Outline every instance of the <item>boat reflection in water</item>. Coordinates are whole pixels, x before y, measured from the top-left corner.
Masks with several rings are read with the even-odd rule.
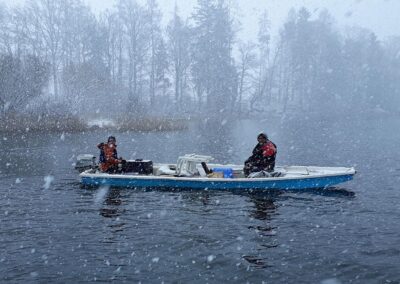
[[[355,197],[355,193],[344,188],[336,188],[332,187],[321,190],[322,189],[312,189],[300,192],[296,191],[283,191],[263,192],[265,193],[247,191],[248,193],[239,192],[238,194],[247,197],[252,205],[248,210],[249,217],[254,218],[249,221],[253,224],[248,225],[248,229],[254,232],[258,235],[259,246],[258,248],[243,255],[242,258],[252,266],[259,269],[267,268],[272,266],[271,262],[275,259],[271,258],[271,254],[270,250],[279,247],[282,236],[279,236],[279,225],[276,224],[276,216],[279,214],[278,211],[279,206],[275,203],[290,198],[296,198],[305,199],[301,196],[305,193],[313,195],[320,195],[328,197],[341,198],[349,199]],[[311,203],[314,198],[310,198]]]
[[[253,205],[248,211],[250,217],[254,219],[250,222],[253,223],[247,227],[250,230],[255,232],[259,236],[260,246],[265,249],[270,249],[278,246],[276,237],[278,228],[272,225],[271,222],[277,213],[277,206],[275,203],[276,199],[280,194],[278,191],[273,193],[263,194],[248,194],[247,196]],[[263,257],[261,254],[264,250],[257,249],[255,252],[243,255],[242,258],[252,266],[256,268],[266,268],[271,266],[268,262],[267,257]]]
[[[121,190],[117,188],[102,187],[94,194],[94,200],[99,206],[99,214],[106,218],[117,218],[123,213],[123,209],[120,207],[123,203],[121,195]]]
[[[127,227],[127,223],[122,222],[119,217],[125,214],[134,214],[141,226],[132,223],[128,226],[146,235],[146,229],[153,228],[152,221],[142,215],[147,212],[146,202],[152,202],[152,206],[160,207],[166,212],[161,218],[169,215],[168,219],[191,221],[187,219],[189,215],[207,216],[208,221],[202,220],[207,223],[212,223],[211,216],[216,216],[218,210],[230,210],[217,207],[225,197],[233,207],[237,203],[237,208],[248,216],[249,220],[243,225],[243,230],[249,229],[250,239],[245,239],[247,243],[244,248],[240,257],[246,265],[258,269],[264,269],[272,266],[274,262],[271,252],[280,247],[282,240],[277,219],[279,207],[277,203],[288,198],[299,198],[303,200],[302,193],[295,191],[291,192],[278,190],[265,192],[236,190],[220,192],[216,191],[183,189],[159,188],[144,188],[124,189],[111,187],[107,189],[99,203],[101,204],[99,211],[100,215],[110,220],[109,225],[111,235],[103,241],[114,243]],[[309,195],[319,195],[343,198],[354,198],[354,192],[341,188],[329,188],[324,190],[307,190],[305,199],[312,201]],[[194,234],[200,239],[206,237],[202,234],[198,235],[197,230]],[[186,226],[196,228],[190,221]],[[239,200],[230,198],[233,196],[240,196]],[[193,218],[192,222],[196,224],[199,220]],[[134,210],[125,210],[127,206]],[[241,207],[240,203],[246,207]],[[132,216],[127,217],[132,220]]]

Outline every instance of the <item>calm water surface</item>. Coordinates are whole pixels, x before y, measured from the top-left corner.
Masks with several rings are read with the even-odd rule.
[[[391,117],[383,119],[373,118],[352,122],[346,121],[336,122],[310,119],[305,123],[292,122],[244,121],[234,124],[225,124],[222,131],[209,126],[194,126],[184,132],[156,133],[116,133],[120,155],[126,158],[144,158],[159,162],[174,162],[179,154],[193,153],[214,155],[217,162],[243,163],[256,143],[255,135],[264,129],[278,146],[278,164],[341,166],[354,166],[359,170],[355,180],[333,189],[322,191],[260,193],[259,194],[227,191],[183,191],[105,188],[91,189],[81,188],[72,166],[78,153],[98,154],[95,145],[105,139],[109,133],[100,131],[93,133],[13,136],[0,133],[1,152],[0,157],[0,282],[99,282],[186,283],[262,283],[400,283],[400,150],[400,119]]]

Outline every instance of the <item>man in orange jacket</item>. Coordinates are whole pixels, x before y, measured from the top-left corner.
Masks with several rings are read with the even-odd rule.
[[[109,136],[111,137],[108,137],[107,143],[101,143],[96,146],[100,149],[100,156],[99,160],[100,164],[100,170],[104,172],[111,173],[115,173],[119,171],[119,169],[118,165],[123,163],[125,161],[121,158],[118,158],[117,151],[116,138],[113,136]]]

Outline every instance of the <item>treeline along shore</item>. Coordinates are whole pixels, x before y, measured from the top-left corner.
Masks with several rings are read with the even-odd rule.
[[[105,130],[122,132],[129,131],[143,132],[166,131],[177,131],[187,129],[189,121],[188,119],[162,118],[153,117],[133,119],[125,119],[127,118],[116,120],[112,125],[90,125],[85,121],[76,116],[58,115],[41,115],[37,116],[33,115],[11,115],[4,119],[0,120],[0,133],[10,133],[14,134],[33,133],[42,133],[46,132],[51,133],[67,133],[84,132],[100,130]]]
[[[260,12],[257,38],[251,41],[240,37],[240,19],[231,6],[232,0],[199,0],[188,17],[182,18],[178,5],[166,24],[162,20],[164,15],[156,0],[115,0],[113,8],[96,15],[83,0],[26,0],[19,6],[0,4],[0,107],[1,129],[47,129],[51,131],[63,128],[85,128],[79,119],[96,116],[123,115],[137,128],[174,128],[175,124],[165,123],[164,119],[153,121],[149,117],[183,117],[193,115],[200,117],[240,118],[254,115],[289,114],[297,113],[301,117],[309,113],[356,113],[374,111],[392,113],[400,113],[400,35],[382,39],[370,30],[354,26],[341,31],[328,11],[322,10],[315,14],[304,7],[290,10],[277,36],[271,33],[270,11]],[[36,119],[45,115],[54,119]],[[143,119],[145,127],[137,122]]]

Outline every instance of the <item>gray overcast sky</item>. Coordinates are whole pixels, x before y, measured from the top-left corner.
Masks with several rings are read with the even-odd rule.
[[[370,29],[376,33],[380,39],[393,35],[400,35],[399,21],[400,9],[400,0],[230,0],[236,7],[236,14],[240,15],[240,20],[242,24],[242,29],[239,35],[240,39],[254,39],[257,32],[257,24],[259,16],[263,10],[267,10],[271,20],[271,27],[274,34],[276,34],[286,18],[291,7],[299,7],[304,6],[316,14],[322,9],[327,8],[337,21],[338,27],[343,29],[348,26],[352,26],[356,25]],[[189,16],[197,2],[196,0],[159,0],[158,3],[163,10],[164,22],[168,21],[172,12],[176,2],[183,17]],[[116,1],[110,0],[83,0],[90,5],[93,9],[97,13],[113,6]],[[25,0],[2,0],[6,4],[23,3]],[[143,3],[146,0],[139,0]]]
[[[320,9],[327,8],[335,18],[340,28],[357,25],[371,29],[381,38],[393,35],[400,35],[399,21],[400,9],[400,0],[235,0],[231,0],[237,7],[237,12],[241,17],[242,27],[241,38],[248,36],[253,39],[256,35],[258,18],[264,9],[266,8],[270,17],[273,31],[275,35],[284,22],[291,7],[298,7],[305,6],[312,12],[318,13]],[[164,20],[168,19],[174,8],[175,1],[178,5],[183,16],[189,16],[197,2],[196,0],[159,0],[159,4],[162,8],[164,12]],[[110,0],[84,0],[88,3],[97,11],[112,7],[114,2]]]

